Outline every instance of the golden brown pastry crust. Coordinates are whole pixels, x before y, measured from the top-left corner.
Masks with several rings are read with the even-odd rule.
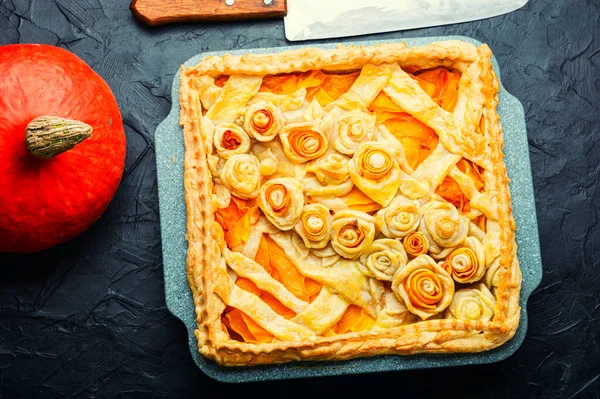
[[[508,178],[504,161],[502,129],[497,111],[499,82],[491,67],[491,50],[485,45],[478,47],[459,41],[449,41],[408,49],[404,43],[368,47],[342,46],[334,50],[302,49],[263,55],[209,57],[196,66],[182,69],[180,97],[181,109],[180,117],[185,140],[184,183],[187,212],[187,235],[188,245],[187,274],[195,305],[198,327],[195,333],[201,354],[227,366],[279,363],[295,360],[338,360],[382,354],[477,352],[497,347],[512,337],[517,329],[520,315],[519,300],[521,276],[517,258]],[[236,286],[228,276],[228,251],[223,243],[222,232],[213,217],[217,204],[212,194],[214,184],[207,158],[213,154],[211,126],[203,115],[203,107],[216,105],[214,123],[233,123],[245,110],[232,108],[221,100],[213,82],[219,75],[237,76],[243,93],[236,97],[243,104],[259,90],[256,76],[313,70],[351,70],[367,65],[397,64],[402,68],[424,69],[442,66],[462,72],[458,101],[454,113],[444,111],[427,97],[411,95],[418,85],[398,67],[384,89],[386,94],[416,118],[426,123],[438,133],[442,145],[410,176],[404,176],[399,192],[409,199],[420,198],[427,191],[431,192],[446,175],[452,176],[469,196],[472,208],[487,217],[487,231],[482,238],[488,270],[483,281],[488,281],[496,299],[493,319],[489,321],[468,321],[452,318],[435,318],[386,329],[380,328],[331,336],[319,336],[304,325],[290,320],[279,320],[273,328],[276,339],[271,343],[249,343],[232,340],[222,329],[221,316],[227,303],[259,318],[274,312],[255,297]],[[485,168],[485,191],[481,193],[471,187],[455,164],[462,157]],[[327,290],[324,294],[342,310],[349,303],[347,298]],[[309,304],[298,300],[293,305],[299,310]]]

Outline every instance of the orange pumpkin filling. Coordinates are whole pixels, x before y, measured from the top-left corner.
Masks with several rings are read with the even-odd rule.
[[[225,242],[230,249],[246,243],[250,235],[251,226],[258,220],[259,215],[258,210],[258,206],[255,200],[244,200],[231,195],[231,200],[227,208],[219,209],[215,212],[215,219],[223,229]]]
[[[300,73],[299,72],[275,75],[268,75],[263,78],[259,91],[266,91],[278,94],[289,94],[302,88],[306,88],[308,92],[310,89],[319,87],[324,82],[324,77],[321,71],[309,71]]]
[[[370,316],[360,307],[356,305],[350,305],[342,317],[331,329],[335,334],[343,334],[351,332],[357,332],[370,329],[375,325],[375,320]]]
[[[354,82],[358,77],[360,73],[359,70],[345,74],[325,74],[325,80],[319,89],[315,93],[315,97],[321,106],[325,106],[339,98],[343,94],[348,91]]]
[[[486,225],[487,219],[485,215],[479,215],[474,221],[475,224],[484,232],[486,232]]]
[[[267,343],[273,341],[273,335],[259,325],[247,315],[239,310],[234,308],[229,308],[222,318],[222,322],[227,328],[231,338],[235,339],[239,337],[238,340],[253,343]]]
[[[437,188],[435,192],[443,198],[454,205],[460,211],[466,213],[471,210],[470,202],[468,198],[461,190],[457,182],[448,175],[441,184]],[[457,163],[458,169],[469,177],[474,184],[477,190],[481,192],[484,188],[484,180],[482,168],[468,160],[462,159]]]
[[[215,79],[214,84],[218,87],[223,87],[228,80],[229,78],[229,76],[220,76]]]
[[[293,73],[277,75],[272,75],[264,77],[259,91],[266,91],[278,94],[290,94],[302,88],[307,90],[307,100],[317,99],[322,107],[334,101],[348,90],[360,74],[360,71],[354,71],[346,73],[330,73],[319,71],[308,71],[301,73]]]
[[[387,128],[401,143],[404,149],[407,162],[412,169],[416,169],[431,153],[437,145],[438,141],[438,137],[435,131],[409,114],[400,112],[385,112],[378,115],[378,120],[384,123]]]
[[[459,211],[463,212],[467,212],[471,209],[470,206],[469,200],[463,193],[460,189],[459,185],[455,180],[448,176],[447,176],[441,184],[437,188],[435,192],[443,198],[454,205]]]
[[[412,77],[416,79],[423,90],[440,106],[447,111],[451,112],[456,104],[461,74],[456,71],[451,71],[443,67],[438,67],[432,69],[416,72]]]

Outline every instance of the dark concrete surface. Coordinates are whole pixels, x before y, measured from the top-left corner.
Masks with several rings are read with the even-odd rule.
[[[179,64],[201,51],[286,46],[282,20],[211,24],[207,23],[186,24],[150,29],[136,22],[129,11],[129,0],[0,0],[0,45],[14,43],[46,43],[69,49],[90,64],[110,84],[120,105],[128,141],[126,169],[120,188],[105,215],[87,232],[71,242],[34,255],[0,255],[0,398],[29,397],[140,398],[281,395],[309,398],[321,393],[336,399],[357,394],[361,396],[499,398],[600,398],[600,229],[597,218],[600,207],[600,4],[599,0],[532,0],[522,9],[505,16],[470,23],[369,36],[364,39],[388,39],[419,36],[466,35],[489,44],[498,59],[505,87],[525,105],[544,270],[543,281],[529,301],[530,324],[524,344],[512,357],[492,365],[239,385],[223,385],[204,376],[191,360],[184,326],[167,311],[164,300],[153,131],[171,108],[170,85]]]

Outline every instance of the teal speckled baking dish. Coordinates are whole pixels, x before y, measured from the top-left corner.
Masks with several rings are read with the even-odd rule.
[[[186,210],[184,198],[183,178],[184,144],[182,129],[179,123],[180,108],[178,99],[180,82],[179,72],[175,75],[172,90],[173,105],[169,116],[158,126],[155,138],[164,270],[166,303],[171,312],[186,324],[190,350],[197,365],[207,375],[217,380],[227,382],[244,382],[376,372],[491,363],[504,359],[514,353],[524,340],[528,321],[526,305],[530,295],[540,282],[542,274],[541,259],[524,111],[520,102],[501,86],[498,112],[502,121],[505,143],[504,148],[507,170],[511,180],[510,187],[517,230],[518,256],[523,276],[520,303],[522,312],[519,326],[515,336],[501,347],[485,352],[470,354],[450,354],[390,355],[335,362],[298,362],[279,365],[229,368],[220,366],[199,354],[194,333],[196,326],[194,306],[186,275]],[[278,52],[291,47],[203,53],[188,60],[186,66],[194,65],[207,56],[233,54]],[[453,36],[449,37],[414,38],[403,40],[410,46],[420,46],[443,40],[462,40],[478,45],[482,43],[470,38]],[[370,45],[383,42],[365,41],[343,44]],[[311,46],[328,49],[335,47],[335,43]],[[500,76],[497,63],[494,58],[493,63],[495,71]]]

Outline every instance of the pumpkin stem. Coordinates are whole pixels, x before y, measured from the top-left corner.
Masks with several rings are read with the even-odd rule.
[[[45,159],[50,159],[61,153],[71,149],[83,141],[92,136],[92,127],[85,123],[78,121],[52,116],[39,116],[31,121],[27,126],[25,131],[27,148],[32,155],[38,158]]]

